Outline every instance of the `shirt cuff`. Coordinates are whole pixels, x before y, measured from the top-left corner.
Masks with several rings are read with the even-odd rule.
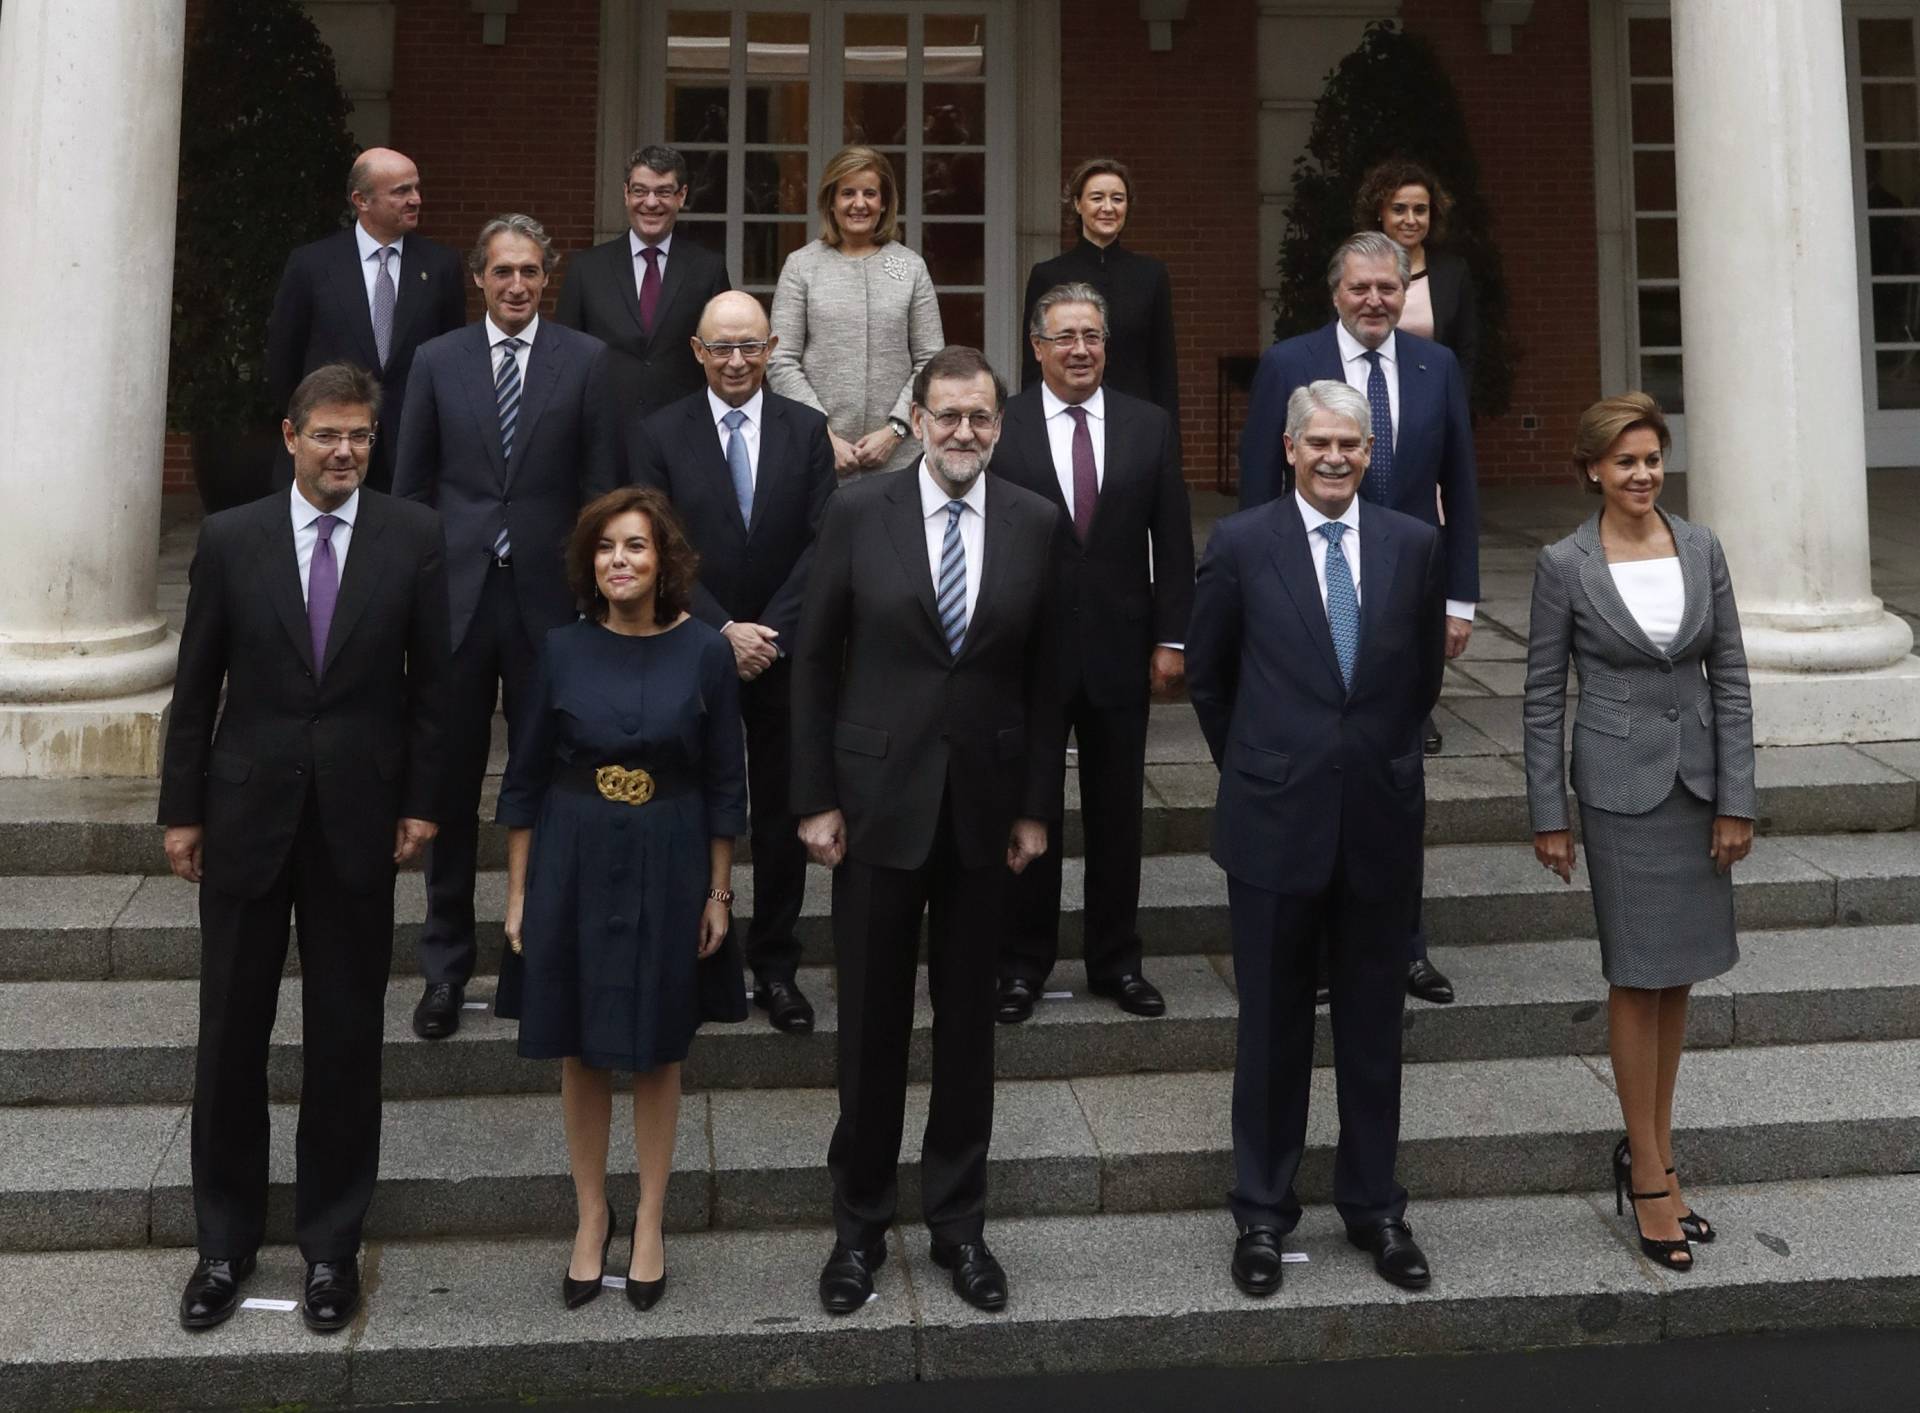
[[[1445,605],[1446,616],[1462,619],[1470,623],[1474,621],[1476,606],[1475,602],[1447,599]]]
[[[1184,653],[1184,643],[1176,642],[1163,642],[1155,644],[1158,648],[1164,648]]]

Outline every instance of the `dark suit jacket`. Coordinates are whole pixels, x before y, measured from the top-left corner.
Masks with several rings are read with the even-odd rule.
[[[333,867],[341,885],[359,892],[392,887],[395,823],[401,816],[435,820],[443,760],[443,691],[449,657],[445,565],[441,528],[432,512],[363,488],[321,671],[316,675],[286,491],[208,517],[196,547],[164,760],[158,818],[163,825],[202,825],[204,881],[239,898],[264,895],[285,864],[312,790]]]
[[[988,476],[980,592],[959,657],[951,656],[938,619],[920,500],[921,461],[842,487],[829,500],[803,609],[792,691],[794,773],[790,807],[798,817],[838,808],[846,817],[849,857],[874,866],[908,870],[927,861],[945,798],[950,792],[960,866],[977,870],[1004,858],[1010,827],[1017,817],[1056,822],[1061,818],[1064,735],[1057,699],[1052,596],[1058,536],[1071,533],[1054,505],[1000,478]]]
[[[611,349],[611,392],[618,417],[625,418],[637,408],[653,413],[705,386],[704,373],[688,347],[706,302],[732,287],[723,257],[681,233],[673,239],[666,262],[654,331],[650,337],[642,331],[634,257],[627,232],[572,257],[553,316],[558,322],[599,339]]]
[[[691,612],[716,629],[735,619],[774,628],[782,653],[793,654],[815,537],[836,480],[826,418],[814,409],[763,390],[762,421],[751,526],[744,525],[704,383],[699,391],[642,420],[636,414],[627,441],[629,480],[661,489],[673,503],[701,560]]]
[[[418,345],[466,323],[465,293],[470,284],[456,253],[415,233],[405,236],[397,282],[394,326],[387,365],[378,362],[364,275],[353,227],[295,249],[287,259],[268,326],[267,377],[278,417],[283,415],[301,378],[327,362],[348,361],[374,372],[382,382],[383,402],[378,436],[369,461],[367,484],[382,491],[391,487],[408,374]],[[291,487],[291,460],[282,455],[277,458],[275,486]]]
[[[599,341],[542,318],[526,355],[511,467],[503,460],[491,355],[484,320],[433,340],[418,350],[410,380],[393,493],[437,507],[445,524],[453,643],[457,649],[471,624],[496,538],[503,524],[509,529],[515,588],[523,617],[536,637],[574,617],[577,610],[564,573],[564,545],[583,504],[614,487],[617,475],[613,420],[607,388],[607,350]]]
[[[1445,531],[1446,591],[1450,599],[1474,602],[1479,600],[1477,487],[1472,432],[1465,380],[1453,355],[1438,343],[1397,331],[1400,413],[1394,451],[1392,509],[1437,526],[1435,486],[1443,493],[1447,519]],[[1294,483],[1282,443],[1288,398],[1295,389],[1316,380],[1345,381],[1334,322],[1319,330],[1274,344],[1262,356],[1252,389],[1240,445],[1240,505],[1245,510],[1289,493]]]
[[[1106,424],[1105,470],[1087,544],[1069,530],[1061,542],[1063,691],[1072,692],[1083,684],[1092,704],[1106,708],[1140,705],[1147,700],[1149,660],[1156,642],[1182,643],[1191,608],[1194,555],[1189,498],[1182,476],[1177,432],[1167,414],[1155,404],[1107,388],[1104,393]],[[990,472],[1052,501],[1071,524],[1071,509],[1059,485],[1047,432],[1039,383],[1010,398]]]
[[[1476,289],[1464,258],[1452,252],[1429,250],[1427,258],[1431,300],[1435,319],[1434,340],[1452,351],[1460,365],[1470,399],[1477,365],[1479,333]]]
[[[1353,688],[1344,687],[1302,520],[1292,495],[1219,521],[1199,567],[1186,659],[1188,691],[1220,775],[1212,832],[1212,856],[1232,878],[1280,894],[1313,894],[1327,887],[1338,858],[1347,860],[1349,882],[1405,896],[1410,907],[1419,899],[1424,805],[1421,725],[1439,696],[1444,662],[1444,602],[1439,535],[1427,525],[1372,504],[1362,504],[1359,517],[1361,628]]]

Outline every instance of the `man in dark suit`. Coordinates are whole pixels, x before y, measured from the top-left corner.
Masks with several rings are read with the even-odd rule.
[[[1452,353],[1438,344],[1398,330],[1410,272],[1405,250],[1381,231],[1364,231],[1343,242],[1330,261],[1328,278],[1336,319],[1320,330],[1276,344],[1263,355],[1256,375],[1240,446],[1241,508],[1251,508],[1286,494],[1287,484],[1280,429],[1292,391],[1318,379],[1345,381],[1368,398],[1374,446],[1372,465],[1361,496],[1434,525],[1442,525],[1435,494],[1444,506],[1443,540],[1447,567],[1447,657],[1456,657],[1467,646],[1479,592],[1477,492],[1467,382]],[[1428,961],[1426,936],[1417,919],[1407,981],[1410,994],[1440,1005],[1454,1000],[1453,985]],[[1440,750],[1440,735],[1429,720],[1422,731],[1428,754]]]
[[[281,432],[295,464],[295,489],[208,518],[195,551],[157,810],[172,871],[200,888],[200,1012],[191,1145],[199,1256],[179,1306],[184,1328],[207,1329],[231,1316],[265,1234],[269,1146],[266,1062],[292,914],[301,954],[304,1074],[296,1157],[295,1233],[307,1266],[302,1315],[314,1330],[341,1329],[359,1306],[357,1250],[379,1163],[381,1052],[397,866],[415,856],[436,830],[448,645],[445,566],[440,527],[430,511],[362,489],[381,393],[362,368],[333,363],[313,372],[297,387]]]
[[[618,474],[606,373],[607,351],[600,341],[538,318],[538,306],[555,259],[546,231],[529,216],[497,216],[483,227],[470,263],[488,311],[481,321],[424,344],[415,357],[396,468],[395,494],[438,507],[446,531],[452,643],[447,784],[441,831],[427,859],[428,913],[419,948],[425,988],[412,1023],[422,1038],[439,1039],[455,1033],[476,956],[474,905],[478,802],[488,759],[495,704],[502,699],[510,729],[526,703],[539,643],[546,631],[577,616],[563,567],[564,545],[582,504],[613,488]]]
[[[349,199],[356,217],[352,227],[295,249],[287,260],[268,325],[267,380],[276,407],[286,407],[298,382],[314,368],[333,361],[350,361],[373,372],[383,384],[382,424],[372,450],[367,483],[372,490],[390,490],[408,372],[419,344],[465,324],[465,283],[458,254],[415,233],[421,208],[420,180],[413,162],[392,149],[372,148],[358,156],[349,175]],[[275,485],[284,487],[292,481],[292,460],[276,456]]]
[[[623,416],[637,409],[651,414],[703,388],[702,366],[686,352],[704,308],[713,297],[732,288],[723,257],[687,235],[675,236],[675,222],[689,190],[685,157],[671,147],[650,144],[629,155],[624,192],[631,229],[625,235],[576,255],[567,273],[554,316],[555,321],[603,340],[611,350],[612,397]]]
[[[1295,479],[1295,493],[1219,522],[1200,566],[1187,650],[1189,694],[1220,775],[1211,854],[1228,875],[1233,954],[1240,1010],[1232,1114],[1236,1182],[1228,1200],[1240,1229],[1230,1269],[1247,1295],[1271,1295],[1281,1284],[1281,1242],[1302,1214],[1293,1185],[1305,1144],[1313,1058],[1314,954],[1323,931],[1329,939],[1340,1128],[1333,1192],[1351,1242],[1371,1252],[1381,1276],[1411,1290],[1428,1285],[1428,1264],[1405,1221],[1406,1193],[1395,1181],[1405,977],[1410,924],[1419,900],[1423,817],[1421,724],[1438,695],[1444,664],[1445,575],[1439,534],[1416,519],[1358,499],[1372,440],[1367,400],[1342,381],[1324,380],[1293,392],[1283,442]]]
[[[849,1314],[868,1299],[895,1211],[921,915],[928,916],[928,977],[934,1008],[931,1106],[922,1149],[922,1200],[936,1263],[951,1270],[956,1293],[983,1311],[1005,1307],[1007,1278],[984,1241],[987,1157],[992,1125],[995,956],[1007,882],[1045,851],[1048,824],[1059,820],[1061,735],[1055,693],[1053,570],[1065,522],[1053,503],[985,473],[998,433],[1005,386],[976,350],[953,345],[933,356],[916,378],[911,413],[926,454],[906,469],[840,489],[829,501],[803,610],[794,681],[794,808],[810,857],[833,869],[833,916],[839,1003],[839,1118],[828,1155],[837,1239],[818,1283],[828,1313]]]
[[[803,1034],[813,1029],[814,1011],[795,981],[801,948],[794,934],[804,894],[806,856],[787,805],[791,772],[790,719],[791,661],[814,542],[835,478],[825,416],[764,389],[767,361],[776,343],[760,303],[746,293],[726,292],[710,300],[691,344],[707,382],[702,390],[652,415],[627,438],[631,480],[657,487],[671,499],[701,560],[691,611],[729,638],[742,681],[741,708],[748,744],[754,905],[745,948],[755,977],[755,998],[778,1030]]]
[[[1069,518],[1075,532],[1061,541],[1062,627],[1060,701],[1076,742],[1085,838],[1084,949],[1089,989],[1136,1015],[1161,1016],[1165,1000],[1142,972],[1142,946],[1136,925],[1141,869],[1142,803],[1149,695],[1169,696],[1184,674],[1182,643],[1192,600],[1193,556],[1190,510],[1173,423],[1159,406],[1104,388],[1107,314],[1104,298],[1090,285],[1070,282],[1038,297],[1029,333],[1042,378],[1009,401],[992,472],[1051,500]],[[1061,854],[1058,841],[1014,883],[1010,925],[1000,951],[998,1019],[1013,1024],[1029,1018],[1057,957],[1062,885]]]

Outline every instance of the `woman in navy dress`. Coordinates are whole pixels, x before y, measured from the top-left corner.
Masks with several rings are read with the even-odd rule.
[[[578,1206],[578,1225],[562,1294],[571,1309],[597,1296],[616,1222],[605,1196],[613,1069],[632,1070],[635,1148],[640,1192],[625,1294],[638,1309],[650,1308],[665,1288],[662,1212],[676,1133],[681,1064],[701,1018],[697,962],[718,953],[729,930],[734,839],[746,829],[744,753],[734,656],[724,637],[686,612],[698,561],[663,494],[627,486],[584,507],[566,550],[570,582],[588,610],[583,620],[552,630],[542,645],[534,705],[512,745],[496,817],[509,828],[506,937],[513,956],[503,968],[499,1012],[519,1019],[522,1056],[561,1060],[564,1122]],[[745,1013],[744,985],[738,966],[721,983]]]

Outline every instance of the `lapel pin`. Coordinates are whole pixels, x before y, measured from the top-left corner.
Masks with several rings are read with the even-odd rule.
[[[419,274],[420,281],[425,282],[428,278],[428,273],[423,269]]]

